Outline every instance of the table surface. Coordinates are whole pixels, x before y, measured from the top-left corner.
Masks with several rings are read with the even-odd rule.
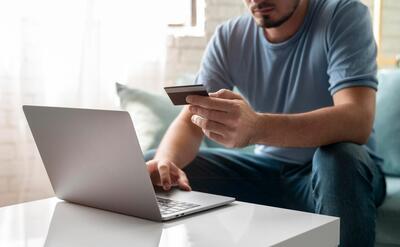
[[[339,218],[308,213],[240,202],[235,202],[229,205],[166,222],[160,223],[69,203],[55,198],[49,198],[0,208],[0,246],[7,246],[14,247],[19,246],[139,246],[169,246],[173,247],[188,246],[326,246],[337,246],[339,241]]]

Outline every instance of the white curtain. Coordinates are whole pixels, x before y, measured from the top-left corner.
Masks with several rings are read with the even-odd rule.
[[[145,89],[156,89],[164,77],[165,32],[166,22],[164,13],[168,11],[164,6],[167,1],[101,0],[0,0],[0,204],[26,200],[51,194],[51,188],[21,109],[22,104],[104,108],[114,108],[118,106],[114,85],[116,81]]]
[[[115,81],[132,84],[143,85],[148,88],[155,87],[157,82],[161,81],[163,77],[163,60],[165,44],[165,23],[163,1],[101,0],[1,0],[0,11],[0,72],[2,89],[11,87],[15,90],[18,84],[19,89],[30,94],[41,95],[34,101],[38,103],[89,106],[109,106],[113,104],[113,85]]]

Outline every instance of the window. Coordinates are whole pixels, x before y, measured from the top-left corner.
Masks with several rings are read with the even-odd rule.
[[[167,16],[167,20],[169,32],[171,34],[180,36],[181,35],[189,35],[198,36],[204,34],[204,0],[169,0],[168,3]]]

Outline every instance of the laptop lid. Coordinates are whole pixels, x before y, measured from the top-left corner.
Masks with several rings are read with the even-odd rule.
[[[126,111],[97,110],[70,108],[24,105],[23,109],[38,149],[56,195],[62,199],[76,203],[121,213],[159,221],[161,217],[151,180],[147,173],[143,157],[130,116]]]

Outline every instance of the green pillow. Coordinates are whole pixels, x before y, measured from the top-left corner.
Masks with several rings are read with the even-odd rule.
[[[143,152],[157,148],[161,140],[172,121],[174,120],[181,110],[183,106],[174,106],[171,102],[167,95],[150,93],[136,88],[131,88],[116,82],[117,95],[119,96],[121,108],[129,112],[133,121],[140,145]],[[223,148],[223,146],[205,137],[200,147]],[[244,152],[252,153],[254,148],[253,145],[245,148],[236,150]]]
[[[148,150],[157,148],[158,145],[168,127],[180,112],[181,108],[173,105],[167,96],[149,93],[140,89],[130,88],[122,84],[116,83],[116,87],[122,109],[127,111],[130,113],[141,148],[144,153]]]
[[[379,86],[377,96],[377,108],[375,122],[375,128],[377,139],[377,145],[379,154],[384,157],[384,164],[383,169],[386,174],[400,176],[400,103],[399,99],[400,89],[400,69],[394,69],[390,70],[382,70],[378,72]]]

